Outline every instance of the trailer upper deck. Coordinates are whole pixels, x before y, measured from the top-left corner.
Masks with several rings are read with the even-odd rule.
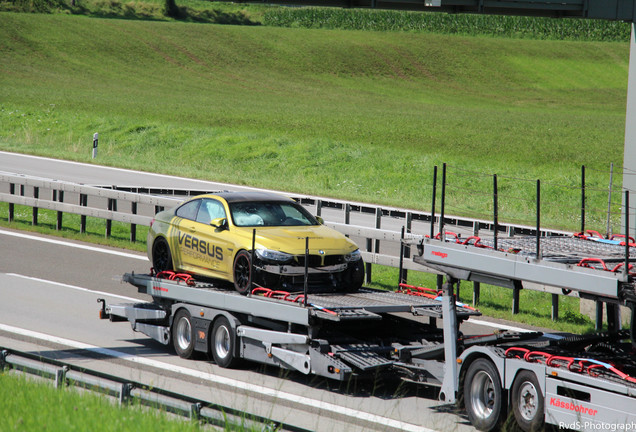
[[[636,248],[628,247],[627,259],[629,271],[624,271],[626,247],[620,240],[611,240],[568,237],[548,237],[539,239],[541,248],[537,248],[537,237],[515,237],[498,239],[496,251],[493,240],[484,240],[474,237],[470,239],[447,239],[443,240],[426,238],[418,246],[419,255],[412,259],[428,268],[445,273],[457,279],[482,282],[511,288],[522,287],[523,282],[530,282],[578,292],[584,296],[615,301],[636,300],[634,277],[630,263],[636,261],[629,256],[636,257]]]
[[[246,296],[214,283],[168,280],[149,275],[126,273],[122,280],[136,286],[139,291],[150,295],[154,298],[177,302],[185,302],[196,305],[252,315],[275,320],[282,320],[296,324],[309,325],[312,319],[335,321],[366,320],[382,319],[380,314],[405,312],[418,316],[427,316],[442,319],[442,307],[441,298],[421,295],[411,289],[400,292],[386,291],[368,288],[363,288],[354,293],[332,292],[310,292],[305,303],[301,293],[289,293],[258,288]],[[458,305],[456,309],[458,318],[462,319],[481,314],[471,307]]]

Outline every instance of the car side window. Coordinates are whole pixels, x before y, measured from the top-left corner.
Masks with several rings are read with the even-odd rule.
[[[201,199],[197,199],[186,203],[179,207],[176,212],[176,216],[181,217],[186,219],[195,220],[197,215],[198,210],[201,203]]]
[[[226,216],[225,210],[223,206],[219,201],[211,199],[204,199],[199,209],[196,220],[201,223],[205,224],[209,224],[211,220],[221,218],[225,218]]]

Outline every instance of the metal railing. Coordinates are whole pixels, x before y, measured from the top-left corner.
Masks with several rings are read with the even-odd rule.
[[[14,221],[14,205],[32,207],[32,225],[38,225],[38,209],[57,211],[56,229],[62,229],[64,213],[80,215],[80,233],[86,232],[86,217],[104,219],[106,224],[105,235],[110,238],[112,220],[130,225],[130,240],[135,243],[137,226],[149,226],[153,217],[157,212],[180,203],[183,197],[199,195],[211,191],[178,189],[108,186],[93,186],[29,176],[5,173],[0,175],[0,202],[9,203],[8,220]],[[307,196],[291,196],[319,216],[329,213],[329,220],[324,224],[348,236],[359,245],[366,267],[366,283],[372,282],[372,268],[374,264],[400,269],[399,280],[406,281],[408,270],[436,273],[435,270],[424,268],[410,259],[411,249],[403,240],[417,241],[424,237],[423,233],[431,231],[430,224],[439,224],[441,215],[402,209],[383,208],[378,206]],[[443,215],[443,226],[466,236],[476,235],[481,231],[493,231],[495,225],[490,221]],[[536,234],[532,227],[503,224],[497,224],[497,230],[508,235],[522,234]],[[553,294],[553,320],[558,318],[558,289],[542,286],[531,286],[527,289],[549,292]],[[541,235],[563,235],[568,233],[554,230],[541,230]],[[512,311],[519,311],[519,299],[517,294],[513,298]],[[371,226],[352,224],[354,218]],[[382,229],[382,225],[391,225],[397,229]],[[473,302],[478,303],[478,284]],[[333,222],[338,219],[344,222]]]
[[[144,405],[182,416],[205,423],[230,429],[234,426],[251,430],[270,430],[303,432],[300,428],[223,406],[192,398],[162,389],[155,385],[151,387],[144,384],[86,368],[82,365],[81,369],[71,364],[52,359],[42,356],[0,347],[0,373],[5,369],[14,370],[53,380],[56,388],[73,386],[116,398],[122,404],[138,402]]]

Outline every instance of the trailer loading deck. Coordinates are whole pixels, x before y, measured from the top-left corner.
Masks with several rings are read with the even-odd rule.
[[[451,404],[463,399],[471,423],[480,430],[497,430],[509,412],[524,432],[543,428],[546,423],[566,428],[591,431],[630,424],[636,426],[636,364],[633,331],[613,328],[609,332],[583,336],[558,334],[500,332],[488,335],[462,335],[459,324],[480,312],[455,300],[454,289],[460,280],[472,280],[517,289],[530,282],[562,288],[564,293],[576,291],[580,296],[633,308],[636,297],[630,259],[625,259],[618,250],[626,245],[565,237],[542,239],[542,250],[529,238],[500,239],[502,251],[477,238],[466,240],[445,236],[443,240],[426,238],[416,245],[419,253],[413,259],[423,270],[446,274],[447,282],[432,290],[403,284],[394,292],[363,288],[353,293],[333,292],[327,289],[304,293],[292,293],[256,287],[245,296],[214,283],[196,281],[188,275],[171,274],[149,275],[126,274],[123,279],[154,299],[149,303],[102,305],[101,316],[116,321],[129,321],[133,328],[166,345],[172,344],[180,357],[189,358],[196,352],[211,353],[218,366],[231,367],[243,359],[343,381],[353,376],[392,374],[408,382],[438,387],[440,400]],[[589,257],[591,250],[603,252]],[[442,328],[437,327],[437,319],[442,319]]]
[[[542,430],[545,423],[552,424],[564,429],[593,431],[598,430],[627,430],[636,428],[636,363],[634,339],[634,317],[635,285],[630,256],[635,256],[633,243],[582,236],[549,238],[523,237],[500,239],[497,245],[477,238],[465,239],[445,235],[435,239],[424,239],[417,245],[419,255],[412,259],[427,269],[445,273],[449,282],[446,295],[453,296],[452,286],[463,280],[482,282],[519,290],[527,283],[543,284],[562,289],[565,295],[575,291],[582,297],[608,303],[608,312],[620,304],[632,309],[632,324],[629,330],[620,330],[616,324],[606,333],[590,335],[545,335],[541,338],[503,346],[474,346],[446,355],[446,370],[457,367],[453,375],[443,383],[445,400],[452,402],[462,395],[470,422],[480,430],[497,430],[509,410],[523,431]]]

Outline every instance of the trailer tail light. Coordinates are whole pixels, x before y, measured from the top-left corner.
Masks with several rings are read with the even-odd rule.
[[[154,219],[153,217],[150,223],[150,227],[151,229],[155,221],[155,217]]]

